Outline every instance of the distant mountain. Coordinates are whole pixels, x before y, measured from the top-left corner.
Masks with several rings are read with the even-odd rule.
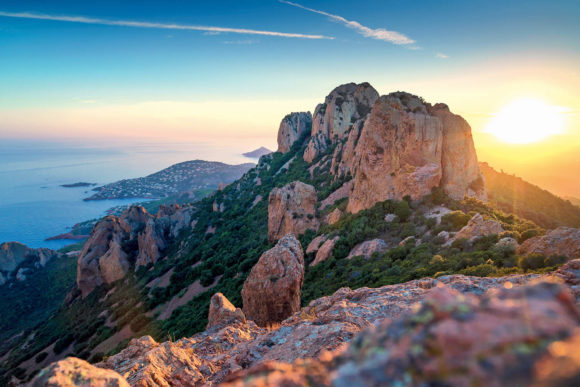
[[[248,152],[242,154],[243,156],[251,158],[259,158],[265,155],[272,153],[272,151],[262,146],[262,147],[256,149],[252,151]]]
[[[132,179],[127,179],[92,189],[97,192],[86,200],[98,200],[128,198],[164,198],[168,196],[203,189],[217,189],[220,183],[227,184],[237,179],[255,165],[251,163],[236,165],[231,165],[219,162],[214,162],[198,160],[179,163],[145,177]]]
[[[480,168],[484,176],[489,200],[493,205],[506,212],[515,214],[521,217],[528,219],[545,228],[554,228],[560,226],[580,227],[580,208],[565,200],[539,187],[527,182],[519,177],[502,172],[498,172],[486,163],[482,161]]]

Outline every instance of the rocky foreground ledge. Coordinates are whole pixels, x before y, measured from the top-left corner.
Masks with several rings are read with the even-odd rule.
[[[125,350],[94,366],[70,357],[43,369],[32,382],[33,386],[93,385],[90,381],[112,385],[153,386],[226,385],[230,386],[303,385],[336,386],[422,385],[436,383],[461,386],[474,385],[577,385],[580,378],[580,308],[580,259],[571,261],[553,273],[486,278],[455,275],[425,279],[373,289],[340,289],[332,295],[315,300],[274,328],[263,328],[250,321],[221,294],[213,295],[207,331],[173,342],[158,343],[148,336],[133,340]]]

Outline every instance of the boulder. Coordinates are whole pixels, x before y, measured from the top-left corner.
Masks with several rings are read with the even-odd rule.
[[[504,231],[500,223],[491,219],[485,220],[481,214],[477,213],[470,219],[466,226],[463,227],[460,231],[456,233],[453,239],[454,240],[465,238],[471,241],[479,237],[494,234],[499,234]]]
[[[336,208],[326,216],[324,220],[327,224],[331,225],[339,221],[343,213],[340,209]]]
[[[251,271],[242,288],[243,310],[247,318],[260,326],[265,326],[280,322],[300,309],[300,298],[304,275],[304,258],[301,244],[293,235],[289,234],[280,239],[274,247],[263,254]]]
[[[270,241],[274,241],[282,237],[287,234],[299,235],[304,233],[307,229],[318,230],[319,223],[315,216],[317,197],[315,189],[313,186],[297,181],[280,188],[273,188],[269,196],[268,207],[268,237]]]
[[[386,214],[384,218],[384,221],[388,223],[393,222],[397,216],[397,215],[390,213],[388,214]]]
[[[30,382],[29,386],[34,387],[89,387],[130,387],[125,379],[115,371],[96,367],[83,360],[73,357],[69,357],[52,364],[40,371],[36,377]]]
[[[320,247],[324,242],[327,238],[327,237],[328,236],[323,234],[316,237],[310,242],[306,250],[306,254],[314,253],[314,252],[318,251]]]
[[[562,255],[571,259],[580,258],[580,229],[565,227],[560,227],[546,233],[545,235],[533,237],[523,242],[521,246],[517,250],[518,254],[523,255],[533,253],[539,253],[546,256],[557,255]]]
[[[496,244],[496,246],[501,247],[510,247],[516,250],[519,245],[517,241],[514,238],[510,237],[503,237],[505,238],[501,238]]]
[[[310,112],[300,112],[296,113],[291,113],[284,117],[279,127],[277,140],[278,144],[278,152],[287,153],[295,142],[307,133],[311,131],[312,127],[312,116]]]
[[[318,250],[315,258],[313,262],[311,262],[310,266],[314,266],[326,260],[331,256],[336,242],[339,238],[340,237],[334,237],[334,238],[326,240],[321,246]]]
[[[216,293],[211,297],[208,319],[208,323],[206,329],[208,330],[212,328],[220,328],[231,323],[233,321],[239,321],[245,323],[246,321],[245,316],[240,308],[236,308],[222,293]]]
[[[206,379],[200,370],[201,360],[188,346],[170,342],[158,343],[149,336],[145,336],[139,339],[132,339],[124,350],[117,354],[96,365],[104,369],[111,369],[125,376],[132,386],[161,386],[165,387],[176,386],[189,386],[202,385]]]
[[[366,258],[370,258],[373,253],[377,252],[381,253],[386,251],[388,248],[388,246],[384,240],[378,238],[371,240],[365,241],[355,246],[350,252],[347,257],[347,259],[357,256],[363,256]]]

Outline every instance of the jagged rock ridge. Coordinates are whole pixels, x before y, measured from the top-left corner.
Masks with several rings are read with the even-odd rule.
[[[191,206],[181,208],[177,205],[167,206],[162,206],[156,216],[151,215],[142,206],[133,206],[128,209],[119,217],[110,215],[98,222],[93,229],[79,256],[77,270],[77,285],[83,296],[87,295],[96,287],[105,283],[109,284],[122,278],[126,275],[132,264],[136,267],[153,264],[161,257],[170,239],[175,237],[183,229],[191,228],[194,223]],[[131,250],[133,245],[137,245],[137,251]],[[135,257],[129,256],[136,253]]]
[[[351,83],[337,87],[325,98],[325,103],[317,106],[313,118],[311,137],[303,156],[307,162],[312,162],[334,146],[331,172],[337,175],[352,174],[354,183],[351,189],[348,210],[353,213],[372,206],[376,202],[388,199],[400,199],[407,195],[417,199],[431,192],[432,187],[441,186],[451,198],[460,199],[470,196],[486,200],[485,184],[479,168],[470,128],[464,119],[452,113],[445,104],[432,105],[411,94],[399,92],[380,97],[374,88],[368,83],[355,84]]]

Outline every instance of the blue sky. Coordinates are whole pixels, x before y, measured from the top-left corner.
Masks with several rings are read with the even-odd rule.
[[[19,18],[0,17],[0,82],[2,86],[0,101],[4,107],[41,106],[74,104],[80,99],[121,102],[169,99],[189,100],[226,94],[239,97],[284,95],[290,97],[318,97],[336,84],[350,80],[381,80],[399,76],[405,78],[432,73],[453,71],[464,66],[506,55],[534,51],[556,55],[578,54],[579,36],[577,21],[580,15],[578,2],[503,1],[495,4],[488,1],[426,1],[416,2],[386,1],[307,1],[299,4],[356,21],[370,28],[382,28],[403,34],[417,43],[400,45],[367,37],[325,16],[274,0],[268,1],[3,1],[0,5],[2,12],[91,17],[114,21],[119,20],[187,25],[215,26],[328,36],[335,39],[308,39],[228,33],[212,34],[199,31],[112,26]],[[449,58],[438,58],[438,52]]]
[[[153,141],[226,142],[246,151],[262,144],[275,149],[278,124],[286,112],[312,110],[335,86],[348,82],[368,81],[382,94],[404,89],[433,102],[444,102],[470,122],[479,159],[555,190],[580,196],[580,187],[566,172],[580,169],[580,55],[580,2],[576,1],[343,1],[216,0],[50,1],[0,0],[0,139],[69,140],[85,142],[104,141]],[[523,145],[502,143],[485,129],[502,108],[522,99],[539,100],[554,111],[565,112],[565,129],[541,142]]]

